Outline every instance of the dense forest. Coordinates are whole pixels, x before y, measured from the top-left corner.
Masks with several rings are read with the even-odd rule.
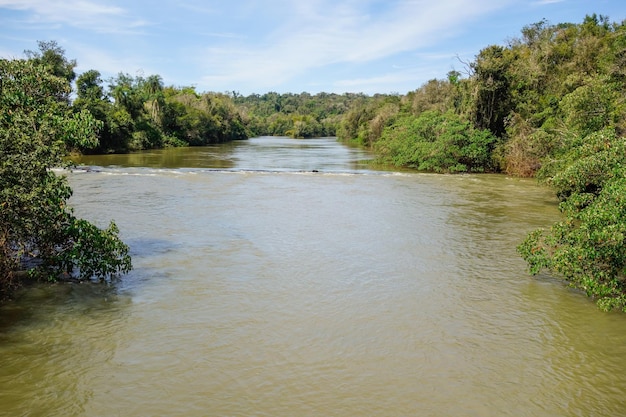
[[[601,131],[612,131],[619,138],[626,130],[624,87],[626,72],[626,28],[623,24],[611,23],[606,16],[587,16],[581,24],[553,24],[543,21],[524,27],[520,37],[511,39],[506,46],[492,45],[482,49],[472,62],[462,62],[463,71],[450,71],[446,79],[430,81],[399,99],[371,100],[352,107],[342,120],[338,133],[341,140],[352,141],[373,147],[384,162],[440,172],[475,171],[497,171],[519,176],[550,175],[545,165],[579,144],[579,138]]]
[[[26,51],[26,60],[2,61],[3,68],[18,72],[2,74],[2,92],[4,101],[7,80],[17,80],[25,71],[14,67],[43,68],[51,79],[61,80],[64,86],[51,93],[56,107],[63,103],[65,117],[82,121],[90,140],[78,133],[63,136],[63,152],[104,153],[167,147],[204,145],[265,135],[283,135],[298,138],[336,135],[339,140],[373,149],[378,163],[442,173],[501,172],[520,177],[535,177],[555,188],[565,219],[548,230],[533,232],[518,248],[534,274],[546,268],[597,298],[602,309],[626,308],[626,152],[626,22],[616,23],[603,16],[589,15],[580,23],[552,24],[544,20],[522,28],[521,34],[502,45],[485,46],[470,63],[459,61],[460,69],[448,72],[443,79],[433,79],[407,94],[288,94],[270,93],[243,96],[236,92],[197,92],[194,87],[166,86],[159,75],[132,75],[121,73],[105,82],[97,70],[75,74],[76,61],[66,59],[64,50],[54,42],[39,42],[39,51]],[[13,120],[13,102],[2,102],[2,182],[10,171],[5,160],[11,133],[7,120]],[[19,253],[9,249],[16,244],[8,231],[3,230],[4,257]],[[2,207],[11,206],[3,195]]]

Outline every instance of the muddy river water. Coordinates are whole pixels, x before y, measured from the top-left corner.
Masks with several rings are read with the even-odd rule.
[[[362,162],[370,156],[364,151],[343,146],[331,138],[310,139],[256,138],[219,146],[146,152],[137,154],[84,157],[80,162],[90,167],[67,174],[75,193],[71,200],[76,214],[105,227],[113,218],[132,251],[135,270],[107,285],[71,284],[33,287],[0,308],[0,416],[19,416],[613,416],[626,415],[626,316],[601,313],[589,299],[547,275],[530,277],[514,248],[531,229],[548,226],[560,216],[552,193],[531,181],[496,175],[440,175],[374,170]]]

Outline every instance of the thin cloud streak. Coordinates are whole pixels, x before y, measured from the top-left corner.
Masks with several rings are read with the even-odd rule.
[[[30,12],[29,19],[25,22],[31,25],[47,25],[51,28],[59,29],[63,25],[79,28],[100,33],[134,33],[136,29],[149,25],[148,21],[141,19],[128,19],[128,12],[121,7],[104,5],[94,1],[78,0],[26,0],[22,1],[12,0],[0,0],[0,8]]]
[[[445,0],[427,4],[413,1],[388,3],[394,5],[388,11],[379,16],[362,12],[362,3],[345,1],[337,3],[321,1],[296,6],[289,23],[275,29],[263,44],[251,48],[247,46],[206,49],[204,67],[210,74],[203,78],[203,82],[240,83],[265,86],[271,88],[298,75],[326,66],[340,63],[355,64],[364,64],[400,53],[428,46],[441,39],[454,35],[461,22],[506,6],[506,1],[494,6],[492,1],[476,2],[469,12],[461,0]],[[382,80],[385,76],[372,77]]]
[[[560,3],[564,2],[566,0],[541,0],[533,2],[534,5],[539,5],[539,6],[543,5],[547,5],[551,4]]]

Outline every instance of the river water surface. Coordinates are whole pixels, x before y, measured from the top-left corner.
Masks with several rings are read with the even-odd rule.
[[[360,161],[370,157],[363,151],[344,147],[331,138],[309,139],[259,138],[219,146],[146,152],[138,154],[84,157],[80,162],[91,168],[69,173],[76,214],[104,226],[114,218],[132,252],[135,270],[109,285],[67,284],[31,288],[0,308],[0,416],[612,416],[626,415],[626,318],[621,314],[599,312],[593,302],[548,276],[530,277],[514,248],[530,230],[548,225],[560,217],[551,193],[534,182],[497,175],[436,175],[372,170]]]

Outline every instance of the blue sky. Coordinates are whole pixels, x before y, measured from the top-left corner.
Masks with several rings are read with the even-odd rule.
[[[236,91],[244,95],[274,91],[281,93],[319,92],[408,93],[432,78],[444,78],[449,70],[464,68],[458,60],[471,61],[482,48],[494,44],[506,44],[507,40],[518,36],[523,26],[545,19],[552,23],[581,23],[586,14],[602,14],[617,22],[626,20],[626,0],[263,0],[150,0],[0,0],[0,58],[23,58],[23,50],[37,50],[37,40],[54,40],[65,49],[67,58],[77,60],[79,73],[92,69],[99,70],[105,80],[121,72],[133,75],[161,75],[165,85],[195,86],[198,91]]]

